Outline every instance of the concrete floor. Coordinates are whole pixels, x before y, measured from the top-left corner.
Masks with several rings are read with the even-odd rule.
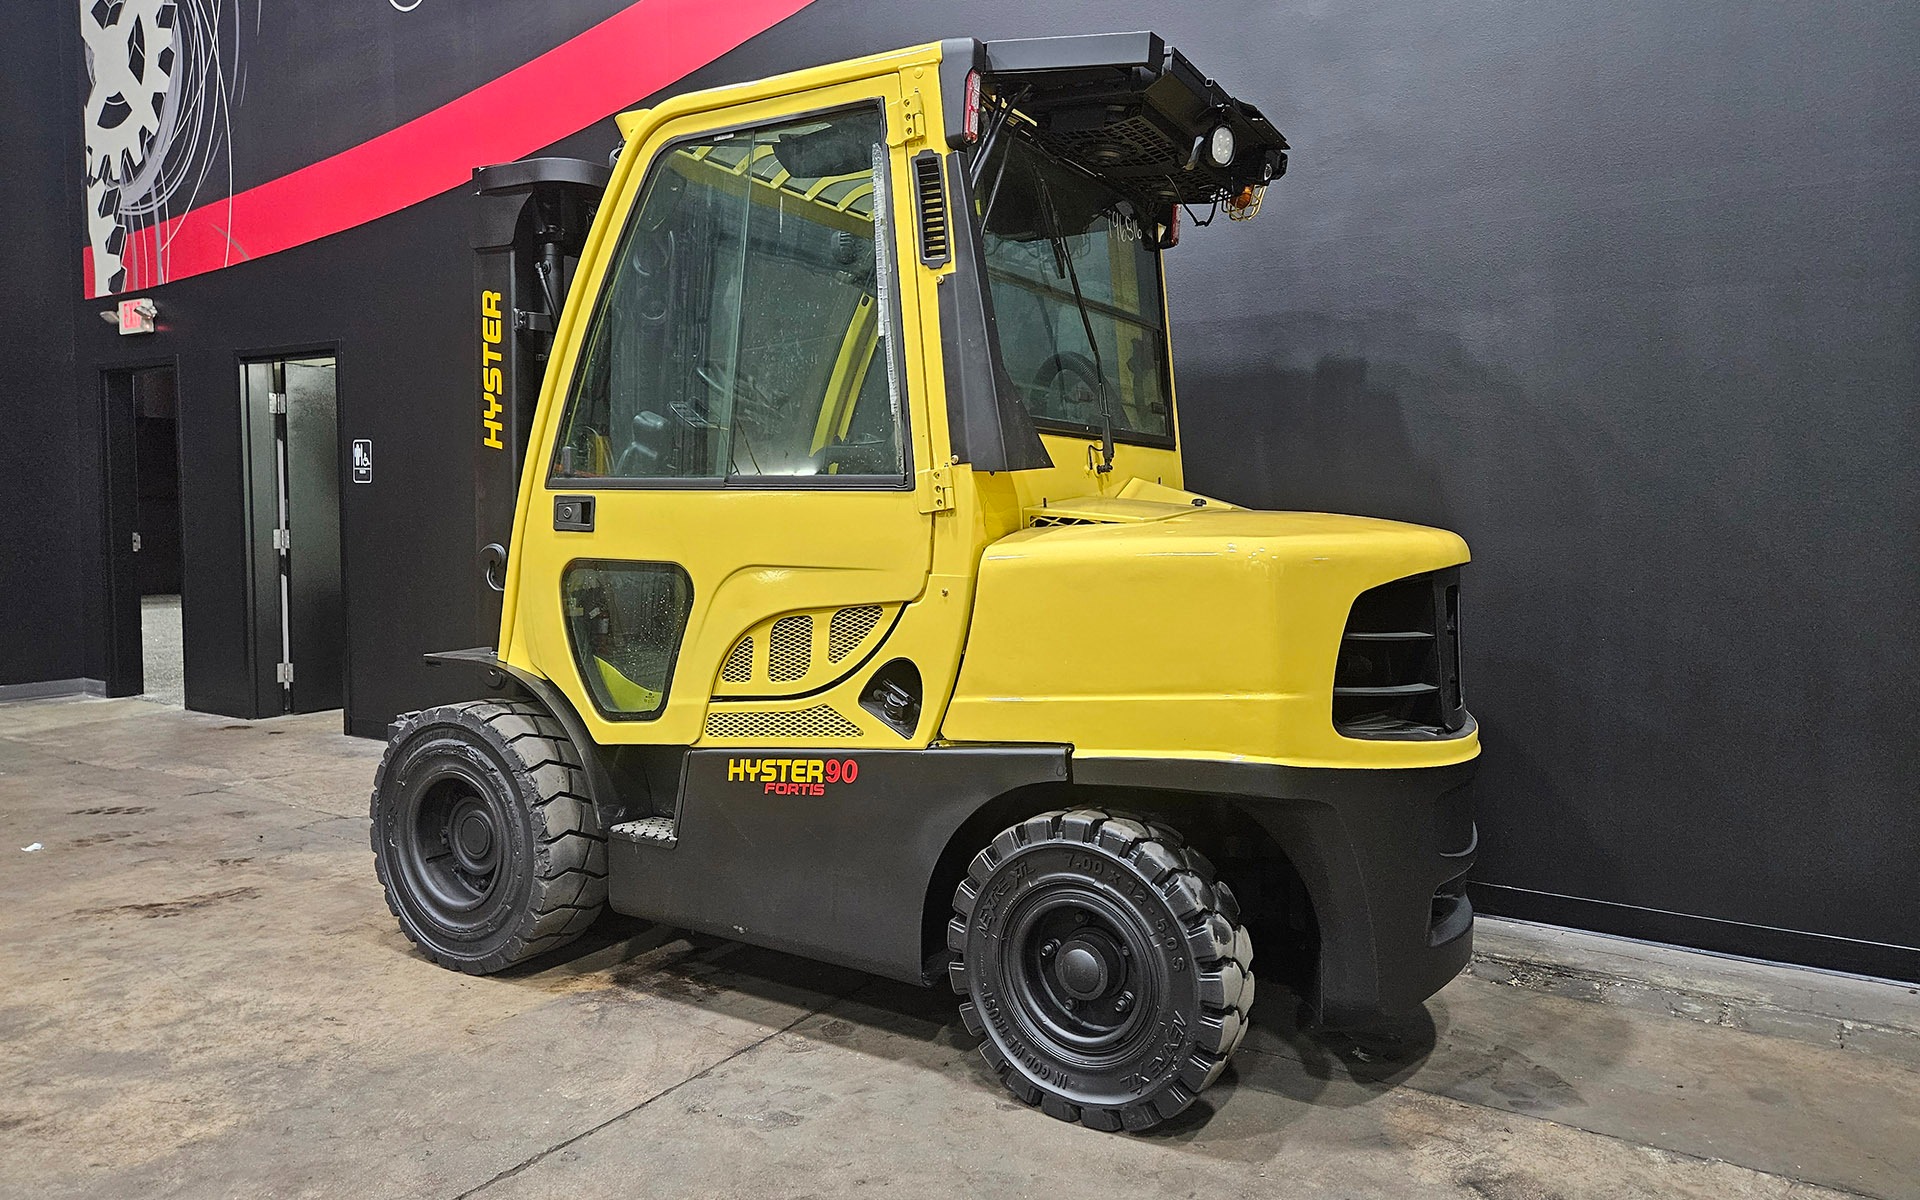
[[[610,918],[571,950],[502,978],[470,979],[427,965],[394,928],[372,878],[364,805],[379,745],[340,737],[337,713],[244,723],[137,700],[76,700],[0,706],[0,1196],[736,1196],[1473,1197],[1920,1197],[1920,998],[1905,987],[1741,963],[1582,935],[1483,920],[1474,968],[1435,998],[1408,1046],[1393,1053],[1293,1031],[1280,989],[1263,990],[1253,1033],[1230,1075],[1174,1126],[1144,1137],[1091,1133],[1025,1109],[993,1085],[955,1017],[952,998],[777,954]]]
[[[155,595],[142,597],[141,604],[144,698],[175,706],[184,706],[184,690],[181,597],[177,595]]]

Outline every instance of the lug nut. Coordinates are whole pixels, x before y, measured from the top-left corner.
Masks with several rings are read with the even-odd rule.
[[[1070,1011],[1076,1011],[1079,1003],[1074,999],[1070,997],[1064,1000],[1065,1007]]]
[[[1131,952],[1129,946],[1122,942],[1119,946],[1119,952],[1122,957],[1130,957]]]
[[[1043,957],[1053,955],[1058,948],[1058,941],[1050,940],[1042,946],[1041,953]]]
[[[1117,1011],[1124,1012],[1129,1010],[1133,1001],[1133,994],[1130,992],[1123,992],[1114,1002],[1114,1006]]]
[[[1074,921],[1075,925],[1084,925],[1088,918],[1084,912],[1076,912],[1074,916]]]

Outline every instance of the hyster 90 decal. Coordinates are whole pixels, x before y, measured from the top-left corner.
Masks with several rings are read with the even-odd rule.
[[[785,795],[824,796],[827,785],[853,783],[859,775],[859,763],[853,759],[789,758],[730,758],[728,762],[728,782],[762,783],[764,794]]]

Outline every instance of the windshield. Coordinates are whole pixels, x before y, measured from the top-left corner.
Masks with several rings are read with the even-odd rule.
[[[1053,159],[1011,131],[1001,137],[977,179],[976,211],[985,210],[985,254],[1003,363],[1028,411],[1039,427],[1091,433],[1103,427],[1103,399],[1119,440],[1171,443],[1174,432],[1158,254],[1143,239],[1125,198],[1091,175]],[[1089,343],[1088,326],[1099,349]]]

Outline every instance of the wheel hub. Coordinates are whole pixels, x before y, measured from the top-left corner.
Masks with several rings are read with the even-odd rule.
[[[1059,952],[1055,969],[1057,978],[1063,990],[1078,1000],[1092,1000],[1104,994],[1113,972],[1101,948],[1088,939],[1075,939],[1064,946]]]
[[[395,847],[415,884],[418,897],[440,922],[454,927],[478,920],[492,898],[502,874],[503,856],[511,850],[500,807],[483,796],[481,781],[452,773],[425,786],[402,823]]]
[[[1046,889],[1033,896],[1011,923],[1006,940],[1016,967],[1011,981],[1018,1000],[1017,1011],[1024,1024],[1068,1057],[1116,1055],[1144,1026],[1143,1009],[1149,1009],[1158,987],[1140,962],[1150,936],[1135,928],[1120,908],[1104,898],[1072,885]]]
[[[463,868],[476,874],[490,873],[495,864],[494,850],[496,842],[491,816],[484,806],[470,802],[454,815],[449,826],[450,848]]]

